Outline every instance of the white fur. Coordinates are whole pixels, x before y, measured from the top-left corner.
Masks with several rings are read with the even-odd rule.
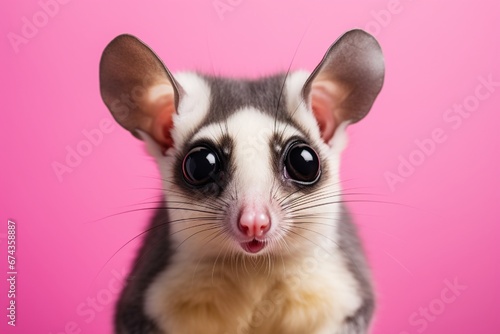
[[[325,151],[327,156],[331,157],[330,161],[331,165],[331,170],[338,173],[340,166],[341,154],[347,145],[348,139],[346,129],[350,122],[344,122],[340,124],[335,131],[334,135],[327,144],[329,145],[325,146],[322,140],[317,121],[313,114],[307,106],[308,101],[304,101],[302,97],[302,90],[303,86],[310,74],[305,71],[298,71],[291,74],[287,80],[286,84],[287,92],[287,106],[290,113],[292,113],[297,122],[308,129],[310,137],[314,139]],[[333,177],[338,178],[338,174]]]
[[[303,85],[311,74],[305,71],[298,71],[290,74],[286,82],[287,102],[287,108],[290,114],[292,114],[295,120],[309,131],[309,136],[316,141],[321,141],[319,128],[316,119],[307,106],[308,102],[303,99],[302,92]]]
[[[189,135],[201,122],[205,117],[208,111],[210,104],[210,88],[203,78],[194,73],[188,72],[182,72],[175,75],[176,79],[183,89],[185,94],[181,100],[176,114],[173,117],[174,125],[171,135],[177,149],[187,140]]]
[[[158,275],[147,291],[145,311],[166,333],[181,334],[203,333],[208,334],[305,334],[331,334],[333,328],[338,328],[344,317],[352,314],[361,304],[357,283],[348,269],[338,248],[337,221],[340,208],[337,203],[308,209],[303,213],[328,215],[330,224],[315,225],[312,231],[285,225],[287,214],[270,195],[275,177],[272,167],[269,140],[274,128],[274,118],[253,108],[247,108],[237,111],[223,124],[213,124],[202,127],[193,138],[188,138],[193,128],[199,126],[209,107],[209,88],[203,80],[195,75],[187,74],[177,78],[188,94],[179,108],[180,114],[175,117],[173,135],[176,146],[168,151],[165,157],[155,153],[167,189],[175,188],[168,180],[172,180],[176,149],[187,140],[208,139],[218,140],[227,128],[234,142],[234,159],[237,163],[232,182],[225,191],[230,192],[238,188],[238,197],[225,196],[231,205],[220,212],[220,235],[213,237],[213,230],[206,231],[202,226],[196,227],[190,220],[171,224],[171,241],[176,252],[167,268]],[[308,136],[319,149],[329,167],[328,190],[340,193],[338,172],[341,149],[345,141],[344,125],[328,145],[322,142],[315,118],[297,94],[307,77],[303,72],[291,75],[286,86],[288,99],[287,106],[290,111],[296,110],[295,120],[308,131]],[[277,241],[268,245],[260,256],[245,255],[234,236],[235,213],[245,201],[264,201],[269,207],[273,224],[268,234]],[[305,135],[291,125],[277,122],[276,130],[288,138],[294,135]],[[185,210],[169,210],[171,220],[204,216]],[[177,195],[178,189],[166,192],[167,202],[186,200]],[[192,203],[185,208],[213,204],[208,201],[204,203]],[[278,198],[288,195],[280,188],[276,193]],[[295,235],[286,232],[284,226],[294,229]],[[145,139],[148,145],[155,145],[153,141]]]
[[[313,253],[304,257],[287,258],[283,264],[279,263],[274,265],[274,271],[270,273],[257,266],[258,270],[253,271],[252,263],[248,258],[240,263],[227,259],[216,264],[204,262],[189,261],[183,256],[176,257],[167,270],[158,276],[146,295],[146,313],[159,323],[162,329],[169,333],[187,334],[192,333],[219,334],[248,333],[257,334],[298,333],[323,333],[327,329],[331,330],[338,328],[345,316],[353,313],[359,306],[361,302],[358,296],[356,283],[338,255],[327,247],[317,247]],[[281,271],[280,265],[286,266],[286,272]]]

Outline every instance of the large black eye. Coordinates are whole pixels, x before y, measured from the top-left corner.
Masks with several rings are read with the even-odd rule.
[[[220,162],[216,152],[211,148],[204,146],[199,146],[191,149],[184,159],[182,168],[185,180],[192,185],[197,186],[201,186],[214,181],[216,176],[220,170]]]
[[[287,151],[285,158],[285,177],[301,184],[309,185],[315,183],[319,178],[321,171],[319,158],[315,150],[305,143],[297,142],[292,144]]]

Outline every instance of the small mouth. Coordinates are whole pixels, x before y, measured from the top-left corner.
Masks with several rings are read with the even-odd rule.
[[[260,251],[264,248],[266,244],[264,241],[260,241],[256,239],[252,239],[254,240],[248,242],[242,243],[241,244],[242,247],[246,252],[254,254],[259,252]]]

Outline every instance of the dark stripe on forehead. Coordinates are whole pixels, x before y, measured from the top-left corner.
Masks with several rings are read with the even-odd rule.
[[[245,107],[253,107],[264,113],[268,114],[274,118],[276,114],[277,120],[290,122],[290,118],[287,109],[286,89],[283,87],[285,78],[285,73],[254,80],[244,79],[235,79],[207,76],[203,76],[209,85],[211,90],[211,99],[208,113],[203,123],[204,125],[216,122],[222,122],[232,115],[236,111]]]
[[[235,134],[230,133],[226,133],[225,121],[238,111],[250,107],[270,116],[270,122],[275,119],[280,122],[288,125],[298,130],[305,138],[309,138],[309,134],[307,129],[303,125],[296,122],[294,115],[297,110],[292,107],[293,110],[288,110],[287,100],[287,89],[284,81],[287,79],[287,75],[283,73],[257,79],[237,79],[211,76],[197,73],[210,88],[210,100],[208,110],[206,115],[197,127],[192,132],[191,138],[203,128],[215,123],[219,123],[220,127],[221,133],[233,139]],[[186,147],[191,145],[191,139],[184,143]],[[275,135],[281,135],[283,131],[279,130]]]

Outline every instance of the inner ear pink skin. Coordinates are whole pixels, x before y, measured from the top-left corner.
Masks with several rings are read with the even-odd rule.
[[[328,94],[325,90],[319,87],[314,87],[311,91],[311,107],[319,126],[321,135],[323,141],[328,142],[332,138],[338,123],[334,115],[335,102],[333,100],[332,96]]]
[[[173,96],[168,96],[164,97],[163,103],[157,107],[161,110],[156,111],[151,123],[150,129],[146,131],[151,134],[158,144],[159,144],[165,149],[169,148],[173,146],[173,140],[171,135],[171,131],[173,127],[173,115],[176,111],[174,105]]]

